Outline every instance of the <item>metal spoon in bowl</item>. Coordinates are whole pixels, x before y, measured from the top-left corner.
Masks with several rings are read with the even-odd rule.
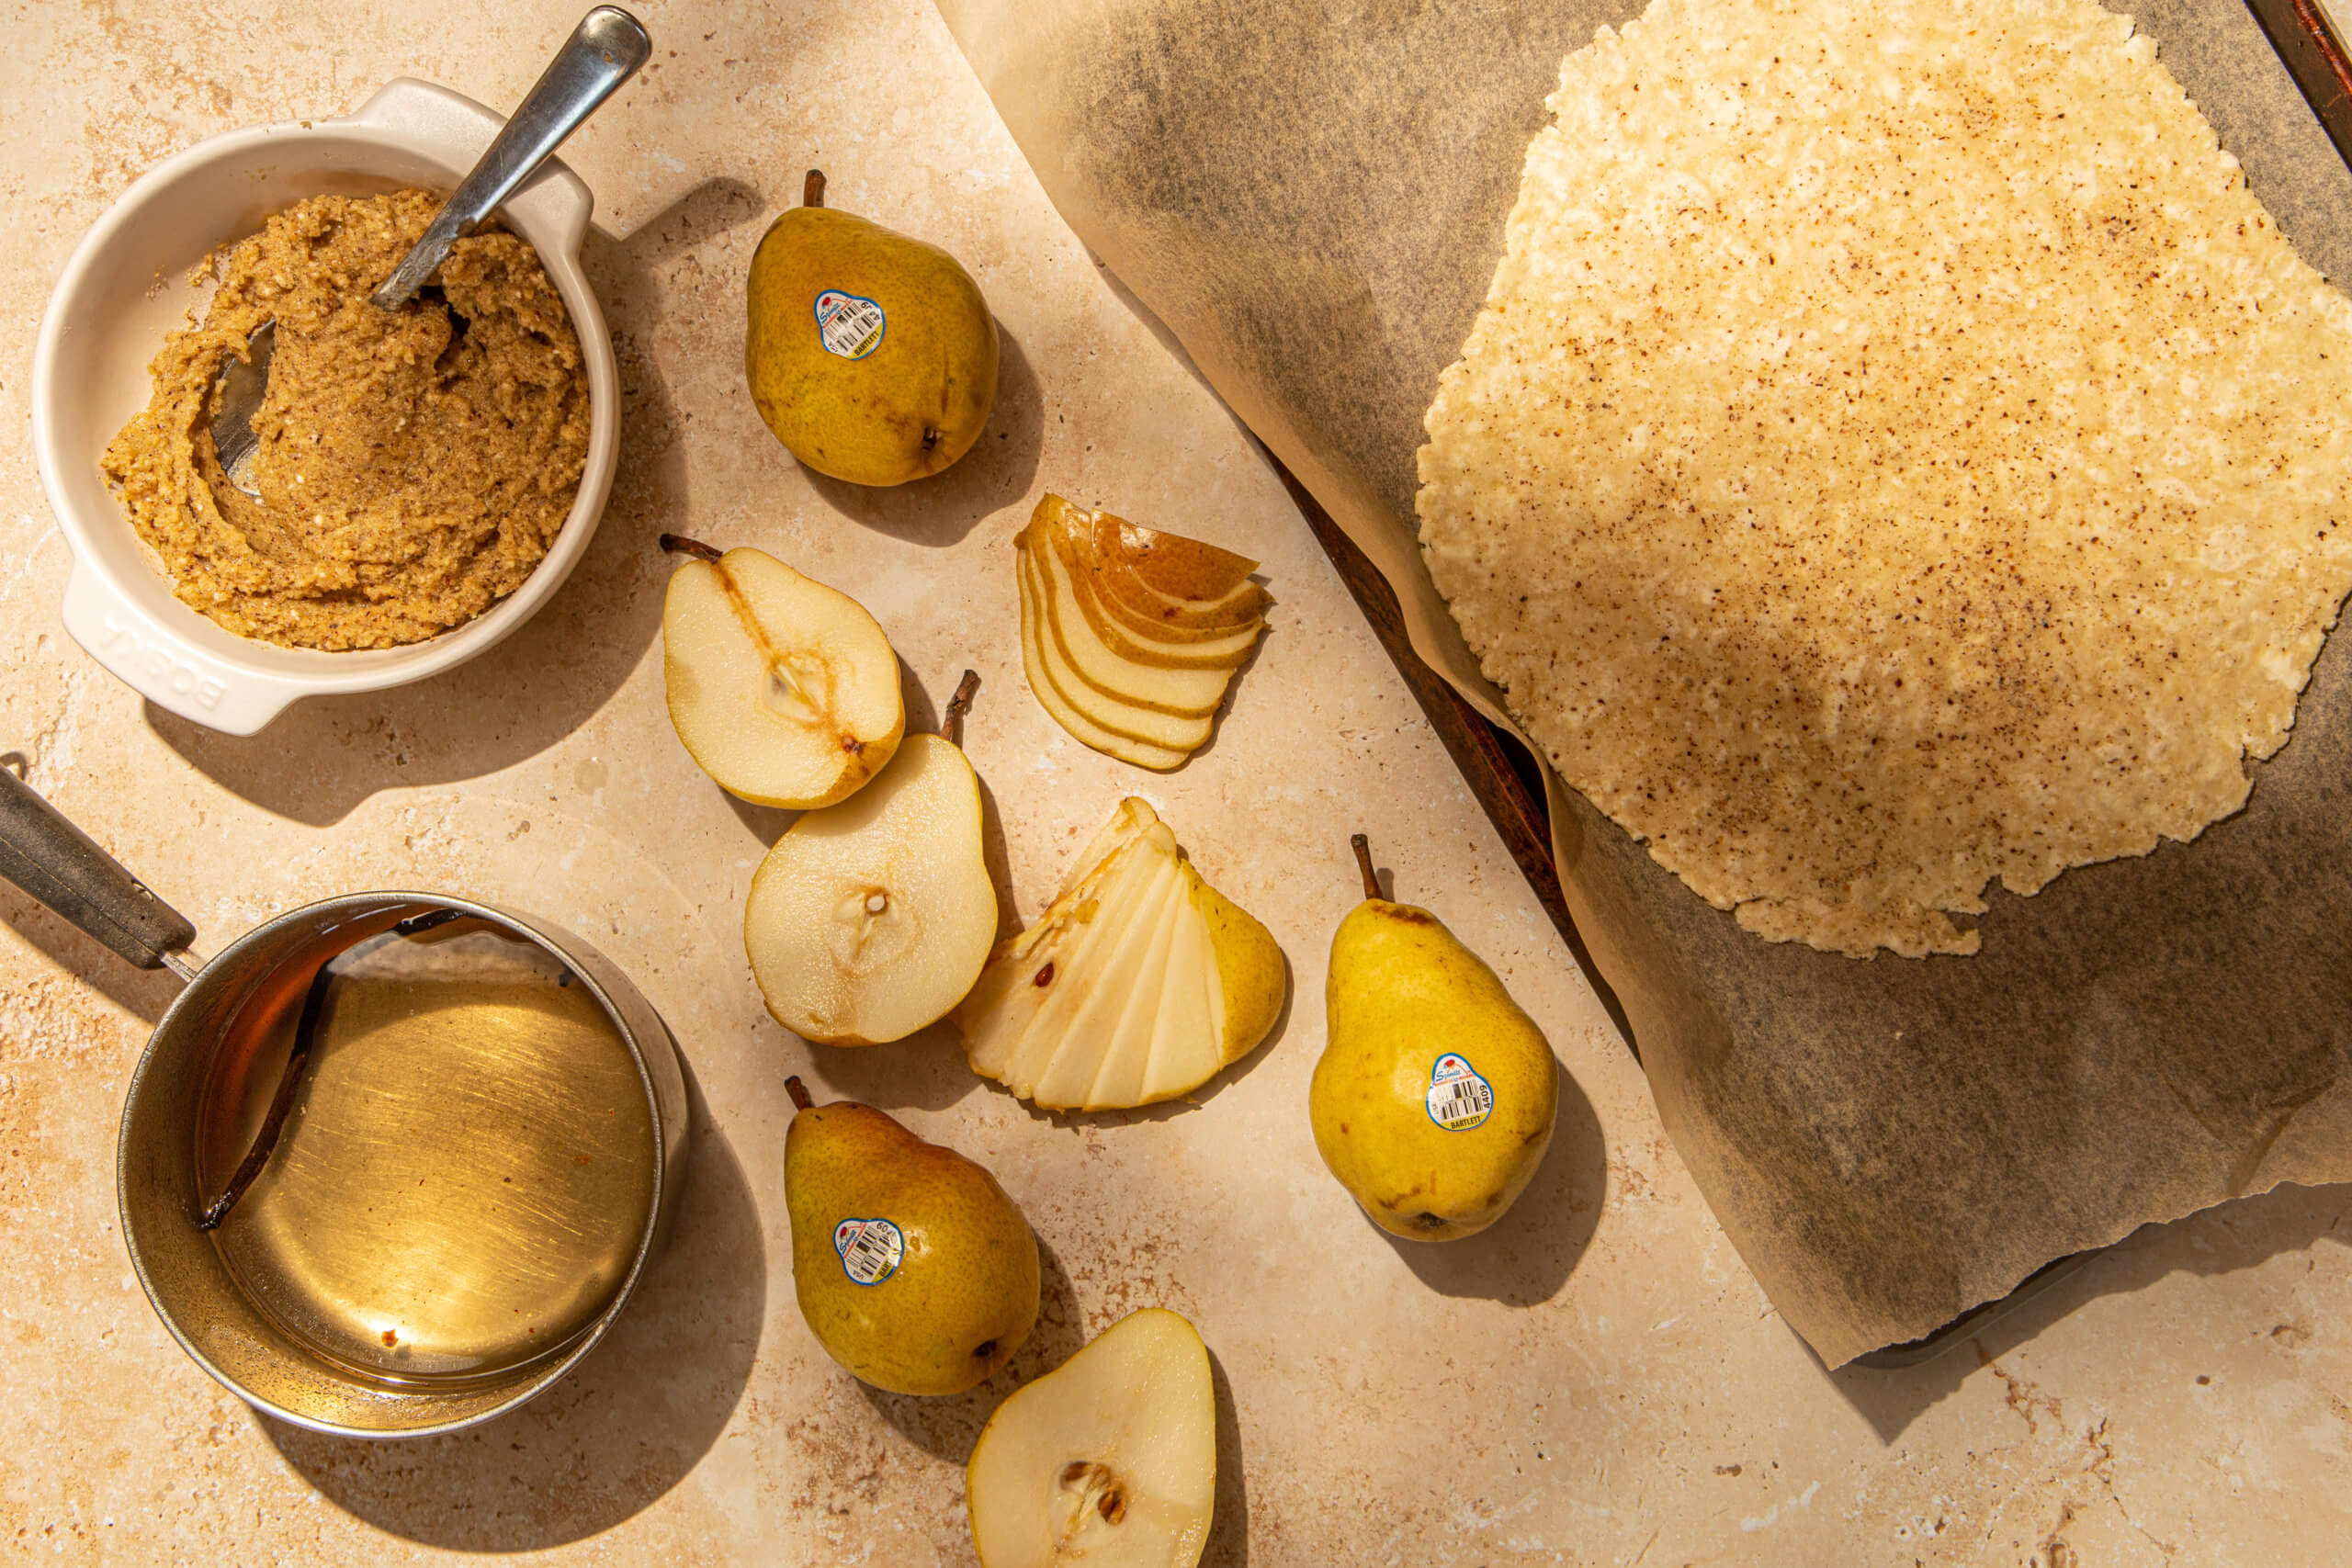
[[[405,305],[442,263],[454,242],[470,233],[555,152],[564,140],[641,66],[650,54],[650,36],[635,17],[615,6],[599,6],[585,16],[478,163],[437,213],[422,238],[369,299],[388,312]],[[231,485],[248,496],[259,497],[249,473],[259,442],[251,423],[266,395],[275,343],[275,321],[263,323],[249,338],[246,356],[227,362],[216,393],[210,430],[218,457]]]

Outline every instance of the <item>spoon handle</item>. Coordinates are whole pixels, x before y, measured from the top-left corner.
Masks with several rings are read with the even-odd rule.
[[[650,55],[650,38],[635,17],[615,6],[598,6],[584,17],[479,162],[441,209],[423,237],[371,299],[377,307],[393,310],[410,299],[445,258],[452,243],[470,232],[522,184],[599,105],[628,80]]]

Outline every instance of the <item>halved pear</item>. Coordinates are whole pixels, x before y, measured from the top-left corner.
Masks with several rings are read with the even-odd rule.
[[[983,856],[980,797],[976,775],[959,747],[934,734],[909,736],[881,773],[847,803],[803,816],[778,840],[753,876],[745,913],[745,940],[753,976],[774,1017],[808,1040],[839,1046],[899,1040],[941,1018],[970,991],[989,953],[1000,914]]]
[[[669,716],[691,756],[722,788],[756,804],[798,810],[830,806],[851,795],[885,767],[900,741],[904,725],[898,660],[876,621],[854,600],[755,548],[719,552],[684,541],[664,541],[697,555],[671,577],[663,614],[664,668]]]
[[[980,1568],[1197,1568],[1215,1513],[1216,1457],[1215,1390],[1207,1348],[1187,1320],[1165,1309],[1147,1308],[1124,1316],[1056,1371],[1016,1391],[1000,1405],[982,1431],[967,1467],[967,1505]]]
[[[1207,886],[1148,803],[1128,796],[1080,858],[1053,903],[1032,928],[997,948],[970,993],[951,1015],[975,1069],[1046,1109],[1097,1111],[1131,1108],[1186,1094],[1259,1044],[1278,1017],[1288,981],[1282,953],[1265,927]]]

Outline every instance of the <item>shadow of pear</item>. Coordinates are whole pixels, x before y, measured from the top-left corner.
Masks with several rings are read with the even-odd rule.
[[[999,322],[999,384],[988,423],[974,445],[952,465],[939,473],[895,486],[872,487],[834,479],[802,467],[815,492],[841,513],[863,525],[908,542],[935,547],[956,544],[983,519],[1026,498],[1042,453],[1043,389],[1019,342]]]
[[[1216,1479],[1211,1529],[1200,1561],[1204,1568],[1245,1568],[1249,1561],[1250,1517],[1245,1464],[1236,1402],[1225,1366],[1212,1348],[1209,1359],[1216,1405]]]
[[[821,1104],[829,1098],[860,1102],[888,1111],[916,1110],[937,1112],[957,1103],[978,1089],[983,1081],[970,1068],[958,1034],[952,1025],[941,1021],[898,1041],[872,1045],[808,1046],[809,1063],[803,1075],[810,1080],[812,1092],[820,1085],[830,1093],[816,1096]]]
[[[861,1382],[858,1387],[878,1414],[903,1436],[928,1453],[960,1466],[967,1463],[983,1428],[1001,1403],[1018,1389],[1060,1367],[1086,1343],[1085,1320],[1068,1275],[1052,1247],[1039,1237],[1040,1307],[1035,1326],[1008,1365],[969,1391],[947,1397],[898,1394]]]
[[[1534,1176],[1511,1207],[1484,1231],[1453,1241],[1423,1242],[1393,1235],[1364,1216],[1363,1221],[1390,1243],[1423,1284],[1446,1296],[1488,1298],[1510,1306],[1529,1307],[1547,1301],[1562,1288],[1590,1243],[1605,1196],[1606,1150],[1603,1134],[1591,1104],[1573,1077],[1555,1063],[1559,1096],[1552,1139]]]
[[[264,1430],[288,1463],[338,1507],[384,1530],[429,1546],[469,1551],[528,1551],[579,1540],[613,1528],[653,1503],[684,1478],[724,1431],[751,1378],[765,1308],[766,1271],[761,1220],[744,1170],[695,1094],[686,1186],[669,1247],[599,1347],[567,1377],[525,1407],[487,1424],[447,1436],[404,1441],[369,1441],[328,1436],[263,1417]]]

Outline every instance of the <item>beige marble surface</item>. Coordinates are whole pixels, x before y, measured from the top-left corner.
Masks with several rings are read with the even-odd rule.
[[[514,101],[578,8],[572,4],[14,2],[0,19],[0,751],[197,921],[209,948],[271,911],[335,891],[416,884],[503,899],[571,923],[633,971],[684,1041],[705,1100],[681,1235],[616,1337],[564,1386],[505,1422],[446,1440],[367,1447],[261,1421],[176,1351],[130,1278],[114,1218],[113,1125],[130,1069],[171,990],[0,888],[0,1554],[23,1562],[402,1562],[488,1551],[610,1563],[968,1564],[959,1462],[991,1404],[1133,1305],[1163,1303],[1194,1318],[1222,1366],[1224,1477],[1211,1563],[1271,1568],[1575,1563],[2328,1563],[2352,1548],[2352,1190],[2285,1190],[2132,1237],[1940,1362],[1903,1373],[1826,1372],[1771,1312],[1664,1142],[1638,1072],[1253,447],[1066,232],[922,0],[648,3],[657,62],[568,151],[601,204],[590,256],[625,367],[627,432],[618,486],[590,558],[533,626],[481,662],[396,694],[302,705],[254,740],[225,739],[146,708],[64,637],[55,615],[68,555],[40,494],[27,429],[28,362],[44,295],[77,236],[141,168],[223,128],[351,107],[390,74],[419,73],[497,105]],[[658,642],[662,528],[765,547],[865,601],[933,701],[967,662],[986,680],[968,744],[1000,812],[1018,913],[1034,915],[1079,840],[1130,789],[1160,805],[1212,879],[1267,920],[1290,954],[1298,1001],[1272,1044],[1176,1114],[1054,1120],[979,1082],[936,1037],[854,1054],[809,1049],[764,1017],[735,934],[747,877],[782,816],[729,804],[681,752],[663,716]],[[1576,1082],[1545,1170],[1500,1233],[1442,1249],[1391,1243],[1364,1223],[1317,1163],[1304,1113],[1329,930],[1354,898],[1344,837],[1368,829],[1407,897],[1433,906],[1509,978]],[[863,1390],[818,1351],[794,1309],[779,1170],[788,1071],[879,1104],[993,1167],[1049,1249],[1046,1320],[1011,1374],[949,1402]],[[1010,344],[998,422],[976,456],[930,486],[871,495],[807,478],[761,428],[740,386],[738,288],[753,243],[813,162],[841,205],[949,245],[980,277]],[[1017,654],[1010,534],[1047,486],[1257,554],[1282,604],[1214,748],[1173,777],[1145,777],[1069,742],[1026,694]]]

